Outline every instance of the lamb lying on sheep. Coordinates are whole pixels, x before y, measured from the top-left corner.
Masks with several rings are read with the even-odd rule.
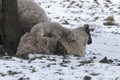
[[[24,32],[29,32],[32,27],[36,24],[38,23],[45,22],[49,21],[49,20],[44,10],[32,0],[17,0],[18,4],[18,14],[20,23],[22,27],[23,32],[26,33]]]
[[[87,26],[80,28],[79,28],[72,30],[62,27],[61,25],[55,22],[45,22],[43,23],[39,23],[32,28],[30,32],[31,33],[27,33],[22,37],[20,42],[18,48],[16,55],[18,57],[20,57],[25,54],[34,53],[51,54],[72,54],[80,56],[84,56],[85,55],[85,51],[86,45],[89,40],[89,36],[86,30],[90,29],[89,28],[88,26],[86,27]]]

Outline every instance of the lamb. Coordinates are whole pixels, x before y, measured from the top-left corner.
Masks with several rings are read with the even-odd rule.
[[[72,30],[65,28],[58,23],[54,22],[45,22],[43,23],[39,23],[34,26],[29,33],[27,33],[22,37],[20,42],[18,48],[16,55],[18,57],[19,57],[25,54],[34,53],[51,54],[68,54],[77,55],[81,57],[85,56],[86,44],[91,44],[92,42],[91,36],[89,32],[89,25],[84,25],[84,27],[78,28]]]
[[[61,41],[72,42],[70,43],[75,42],[74,36],[69,29],[62,27],[59,23],[55,22],[45,22],[43,23],[39,23],[34,26],[29,33],[27,33],[24,35],[22,37],[20,41],[16,55],[17,56],[22,56],[24,54],[34,53],[51,54],[56,54],[56,50],[55,50],[57,42],[63,40]]]
[[[18,11],[19,21],[21,25],[23,32],[23,33],[27,32],[31,31],[30,30],[35,24],[43,22],[47,22],[50,21],[47,16],[44,10],[32,0],[17,0],[18,4]]]

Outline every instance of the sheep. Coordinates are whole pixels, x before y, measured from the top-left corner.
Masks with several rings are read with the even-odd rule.
[[[19,21],[23,31],[23,33],[29,32],[34,25],[38,23],[46,22],[50,21],[47,16],[44,10],[32,0],[17,0],[18,4],[18,11]]]
[[[39,23],[34,26],[29,33],[27,33],[22,37],[20,42],[18,48],[16,55],[17,57],[21,56],[25,54],[33,53],[52,54],[68,54],[77,55],[81,57],[85,56],[86,52],[85,53],[86,48],[86,44],[88,44],[92,43],[91,34],[90,36],[89,29],[89,25],[84,25],[84,27],[77,28],[72,30],[67,28],[64,28],[63,26],[56,22],[46,22],[42,23]]]

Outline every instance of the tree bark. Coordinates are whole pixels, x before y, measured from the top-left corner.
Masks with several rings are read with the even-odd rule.
[[[17,0],[2,0],[2,17],[3,15],[2,20],[2,27],[0,27],[2,31],[2,34],[1,34],[3,38],[3,45],[5,49],[6,53],[7,51],[9,55],[15,55],[16,50],[18,45],[19,40],[22,34],[20,24],[19,26],[18,17],[17,4]]]
[[[2,22],[2,0],[0,0],[0,57],[3,56],[4,56],[4,50],[2,44],[1,32]]]
[[[0,0],[0,28],[2,24],[2,0]]]

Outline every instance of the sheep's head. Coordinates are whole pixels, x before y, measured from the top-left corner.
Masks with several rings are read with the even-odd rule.
[[[92,43],[92,40],[90,32],[89,25],[87,24],[85,24],[84,27],[79,27],[75,29],[72,30],[76,38],[76,39],[80,45],[84,45],[84,47],[87,43],[88,45]]]

